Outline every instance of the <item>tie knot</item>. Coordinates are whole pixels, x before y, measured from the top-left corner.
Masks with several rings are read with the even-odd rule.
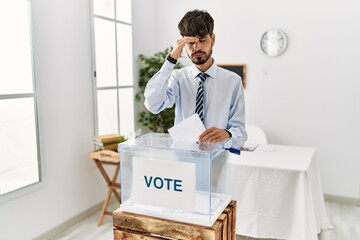
[[[208,74],[204,73],[199,73],[198,76],[202,82],[204,82],[208,76]]]

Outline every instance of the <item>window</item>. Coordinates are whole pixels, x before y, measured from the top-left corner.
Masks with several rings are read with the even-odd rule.
[[[0,27],[1,31],[0,50],[0,64],[1,68],[0,83],[0,194],[0,202],[5,199],[9,199],[21,192],[25,192],[42,180],[41,176],[37,120],[36,96],[32,56],[30,14],[30,2],[26,0],[5,0],[0,2]],[[20,189],[25,189],[22,191],[15,191]]]
[[[94,72],[95,122],[96,128],[94,133],[99,135],[117,133],[127,136],[134,132],[134,93],[133,70],[132,24],[131,0],[92,0],[93,38],[93,66]]]

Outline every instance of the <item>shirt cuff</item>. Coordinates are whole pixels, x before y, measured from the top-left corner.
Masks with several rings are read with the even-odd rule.
[[[172,70],[173,72],[175,64],[173,64],[167,60],[165,60],[160,70],[160,73],[161,71],[164,75],[165,73],[165,76],[169,75],[170,77]]]
[[[232,136],[231,132],[226,129],[223,129],[229,134],[229,138],[233,137]]]

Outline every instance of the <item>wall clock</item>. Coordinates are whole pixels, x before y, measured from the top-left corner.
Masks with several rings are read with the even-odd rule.
[[[262,35],[260,43],[260,46],[263,52],[269,56],[273,57],[281,55],[286,49],[287,45],[287,37],[285,33],[282,30],[278,29],[272,29],[267,31]]]

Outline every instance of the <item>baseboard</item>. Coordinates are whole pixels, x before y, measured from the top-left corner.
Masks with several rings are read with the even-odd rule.
[[[43,234],[38,237],[33,239],[34,240],[46,240],[50,239],[60,233],[71,227],[77,223],[80,222],[91,215],[98,211],[101,211],[102,207],[103,207],[104,201],[103,201],[87,209],[81,213],[71,218],[65,222],[57,226]],[[113,200],[115,199],[112,199],[109,204],[110,206]]]
[[[336,202],[338,203],[351,205],[360,206],[360,199],[345,197],[338,196],[334,195],[324,194],[324,197],[326,201]]]

